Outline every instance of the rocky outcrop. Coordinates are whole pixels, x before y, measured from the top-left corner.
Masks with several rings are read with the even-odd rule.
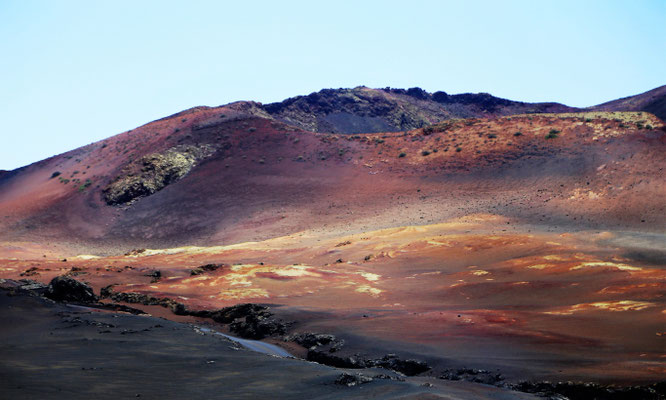
[[[310,349],[326,346],[329,346],[328,352],[334,352],[340,349],[344,343],[344,340],[338,339],[333,335],[329,334],[319,334],[308,332],[304,333],[299,333],[293,334],[285,338],[286,341],[292,341],[297,343],[305,348]]]
[[[469,93],[450,95],[441,91],[432,94],[420,88],[400,89],[391,88],[375,89],[364,87],[357,87],[352,89],[326,89],[304,96],[293,97],[280,102],[263,105],[263,110],[273,118],[309,131],[340,133],[362,133],[413,130],[453,118],[488,117],[525,113],[546,112],[572,112],[578,109],[555,103],[526,103],[499,98],[486,93]]]
[[[429,365],[425,362],[411,359],[401,359],[394,355],[390,354],[385,356],[381,359],[373,361],[374,366],[382,367],[388,369],[399,372],[407,376],[414,376],[425,372],[431,369]]]
[[[99,300],[90,286],[84,283],[67,276],[59,276],[52,279],[44,295],[46,297],[55,301],[81,303],[95,303]]]
[[[350,387],[367,383],[372,382],[373,378],[364,375],[358,374],[352,374],[344,372],[335,380],[335,384]]]
[[[661,382],[650,385],[642,386],[618,387],[592,383],[572,382],[568,382],[522,382],[506,386],[514,390],[528,393],[532,393],[544,398],[555,400],[567,399],[572,400],[585,400],[592,399],[615,400],[656,399],[666,399],[666,382]]]
[[[481,369],[459,368],[457,369],[446,369],[442,375],[438,378],[446,380],[462,380],[491,385],[500,385],[505,379],[501,374]]]
[[[204,146],[177,146],[162,153],[154,153],[143,157],[123,169],[120,175],[113,180],[103,191],[103,197],[107,204],[114,205],[127,204],[139,198],[151,195],[167,186],[179,180],[189,173],[198,161],[211,155],[214,150],[210,145]]]
[[[275,318],[267,306],[249,303],[240,304],[215,310],[191,310],[184,304],[168,298],[160,298],[138,293],[114,292],[111,285],[101,289],[101,296],[119,302],[149,305],[158,305],[170,309],[175,315],[188,315],[203,318],[209,318],[216,322],[229,325],[230,331],[243,338],[256,339],[261,339],[266,337],[284,335],[287,330],[287,324]]]
[[[215,271],[219,269],[220,268],[225,266],[225,264],[207,264],[198,267],[191,270],[190,275],[193,276]]]

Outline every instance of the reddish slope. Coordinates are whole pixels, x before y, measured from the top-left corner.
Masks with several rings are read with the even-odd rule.
[[[577,227],[598,226],[656,228],[663,226],[663,175],[665,138],[659,121],[647,114],[530,115],[490,120],[458,120],[431,128],[411,132],[346,136],[309,133],[277,122],[239,111],[237,107],[193,109],[15,171],[0,183],[0,221],[4,241],[61,241],[91,245],[96,248],[159,247],[196,243],[204,244],[263,239],[312,228],[336,231],[355,231],[432,222],[477,212],[498,213],[520,218],[530,223]],[[141,157],[184,148],[208,149],[187,175],[153,194],[126,205],[108,206],[101,192],[117,177],[140,174],[148,168]],[[545,139],[551,130],[561,131],[555,139]],[[57,170],[61,175],[50,178]]]

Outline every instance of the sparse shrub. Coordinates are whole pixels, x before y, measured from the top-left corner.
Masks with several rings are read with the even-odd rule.
[[[546,135],[546,139],[552,139],[557,138],[560,131],[555,129],[551,129],[549,133]]]
[[[251,133],[256,131],[256,128],[254,127],[250,127],[249,129],[248,127],[248,132],[249,132]]]
[[[498,137],[494,134],[488,134],[487,137],[491,139],[497,138]]]
[[[58,177],[58,176],[62,174],[61,173],[60,171],[57,171],[53,172],[50,178],[51,179]]]
[[[515,137],[522,136],[522,132],[518,131],[513,134]]]
[[[643,127],[644,127],[642,122],[638,122],[637,121],[636,126],[639,129],[643,129]]]
[[[456,152],[461,152],[462,151],[462,147],[456,147]]]
[[[430,151],[426,150],[424,150],[421,152],[422,156],[427,156],[431,154]]]
[[[591,118],[587,118],[586,117],[585,122],[588,123],[592,122],[592,119]]]
[[[84,184],[80,185],[78,189],[79,192],[82,192],[90,186],[91,186],[92,181],[91,183],[90,179],[87,179]]]
[[[650,130],[654,129],[653,128],[653,126],[649,124],[645,126],[645,129]]]
[[[400,152],[398,156],[398,158],[402,158],[406,157],[406,153],[404,152]]]
[[[304,162],[305,160],[303,156],[301,155],[297,157],[296,160],[298,162]]]
[[[261,164],[265,164],[265,160],[262,158],[257,161]]]

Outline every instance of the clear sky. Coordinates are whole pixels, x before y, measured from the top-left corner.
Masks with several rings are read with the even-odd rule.
[[[421,87],[429,91],[482,92],[521,101],[556,101],[575,106],[587,106],[649,90],[666,82],[666,0],[486,1],[274,1],[66,1],[0,0],[0,169],[12,169],[107,137],[196,105],[219,105],[238,100],[274,101],[327,88],[365,86],[376,87]]]

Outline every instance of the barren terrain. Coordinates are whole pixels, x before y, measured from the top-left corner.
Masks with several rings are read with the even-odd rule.
[[[446,386],[455,378],[473,382],[476,370],[494,379],[483,383],[508,388],[520,381],[576,381],[618,385],[651,384],[662,380],[666,370],[664,344],[666,309],[666,216],[666,131],[662,120],[644,111],[593,111],[551,114],[536,113],[480,118],[446,118],[418,129],[368,133],[309,132],[274,116],[255,103],[235,103],[228,106],[194,108],[113,137],[0,175],[0,279],[31,279],[45,284],[64,274],[89,284],[105,303],[119,303],[180,322],[213,324],[214,329],[237,334],[233,324],[214,322],[196,310],[215,310],[244,303],[268,305],[272,317],[284,325],[260,338],[286,348],[296,356],[331,365],[356,360],[379,360],[387,354],[427,363],[428,370],[417,375]],[[327,360],[293,337],[307,333],[334,335],[342,343]],[[407,93],[384,91],[399,98]],[[478,398],[464,392],[459,398]]]

